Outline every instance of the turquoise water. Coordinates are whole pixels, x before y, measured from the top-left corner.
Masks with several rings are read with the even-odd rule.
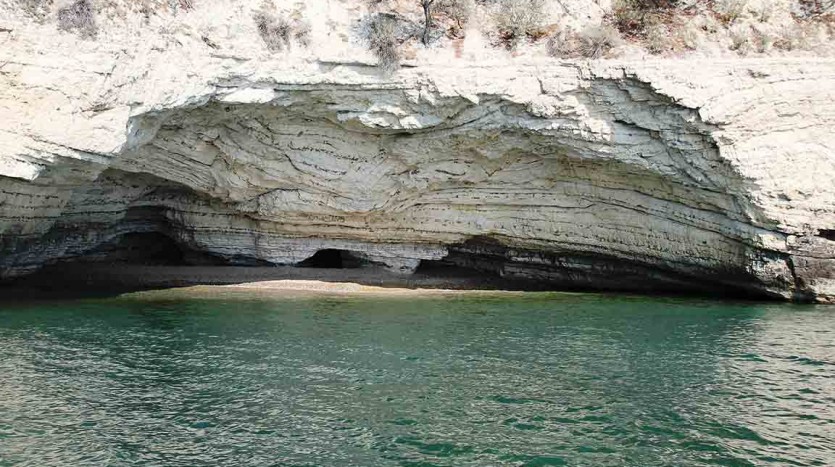
[[[496,297],[247,299],[240,295],[204,299],[152,294],[130,298],[2,306],[0,320],[0,465],[309,466],[485,466],[502,465],[667,466],[835,465],[835,308],[589,295],[536,295]]]

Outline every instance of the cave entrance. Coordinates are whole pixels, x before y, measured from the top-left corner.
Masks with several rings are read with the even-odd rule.
[[[64,262],[75,262],[161,266],[210,265],[217,265],[230,264],[230,260],[217,257],[207,253],[192,250],[178,242],[169,236],[152,230],[151,232],[132,232],[121,235],[80,256],[64,260]]]
[[[98,262],[138,264],[145,265],[181,265],[185,263],[185,257],[184,252],[176,242],[168,236],[155,232],[131,233],[125,234],[108,243],[102,245],[83,256],[82,260]]]
[[[349,251],[337,249],[324,249],[318,251],[312,256],[297,264],[299,267],[316,268],[342,269],[351,268],[357,268],[363,266],[363,261],[355,256]]]

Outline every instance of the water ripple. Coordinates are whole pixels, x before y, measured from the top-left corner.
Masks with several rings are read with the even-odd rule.
[[[0,318],[0,466],[134,465],[361,466],[549,466],[553,465],[638,466],[668,465],[683,466],[835,465],[835,347],[831,342],[835,313],[824,307],[771,306],[716,302],[587,295],[530,295],[523,298],[363,299],[314,299],[182,298],[172,295],[5,307]]]

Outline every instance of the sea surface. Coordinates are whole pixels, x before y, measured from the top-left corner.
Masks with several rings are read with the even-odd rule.
[[[326,296],[284,297],[215,294],[209,297],[153,292],[116,298],[58,302],[0,304],[0,466],[543,466],[560,465],[605,466],[835,466],[835,307],[583,294],[526,294],[375,298]]]

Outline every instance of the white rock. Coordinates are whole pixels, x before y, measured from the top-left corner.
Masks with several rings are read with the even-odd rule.
[[[92,43],[27,25],[0,50],[0,269],[5,276],[24,274],[57,259],[80,256],[129,232],[161,231],[186,246],[232,260],[245,259],[292,265],[326,248],[342,249],[397,270],[411,271],[423,260],[450,259],[505,275],[601,288],[730,290],[825,301],[835,298],[835,60],[783,59],[710,61],[674,60],[632,62],[487,61],[404,68],[388,79],[364,64],[323,62],[298,54],[265,58],[243,44],[216,52],[185,31],[168,37],[182,45],[125,45],[124,39]]]

